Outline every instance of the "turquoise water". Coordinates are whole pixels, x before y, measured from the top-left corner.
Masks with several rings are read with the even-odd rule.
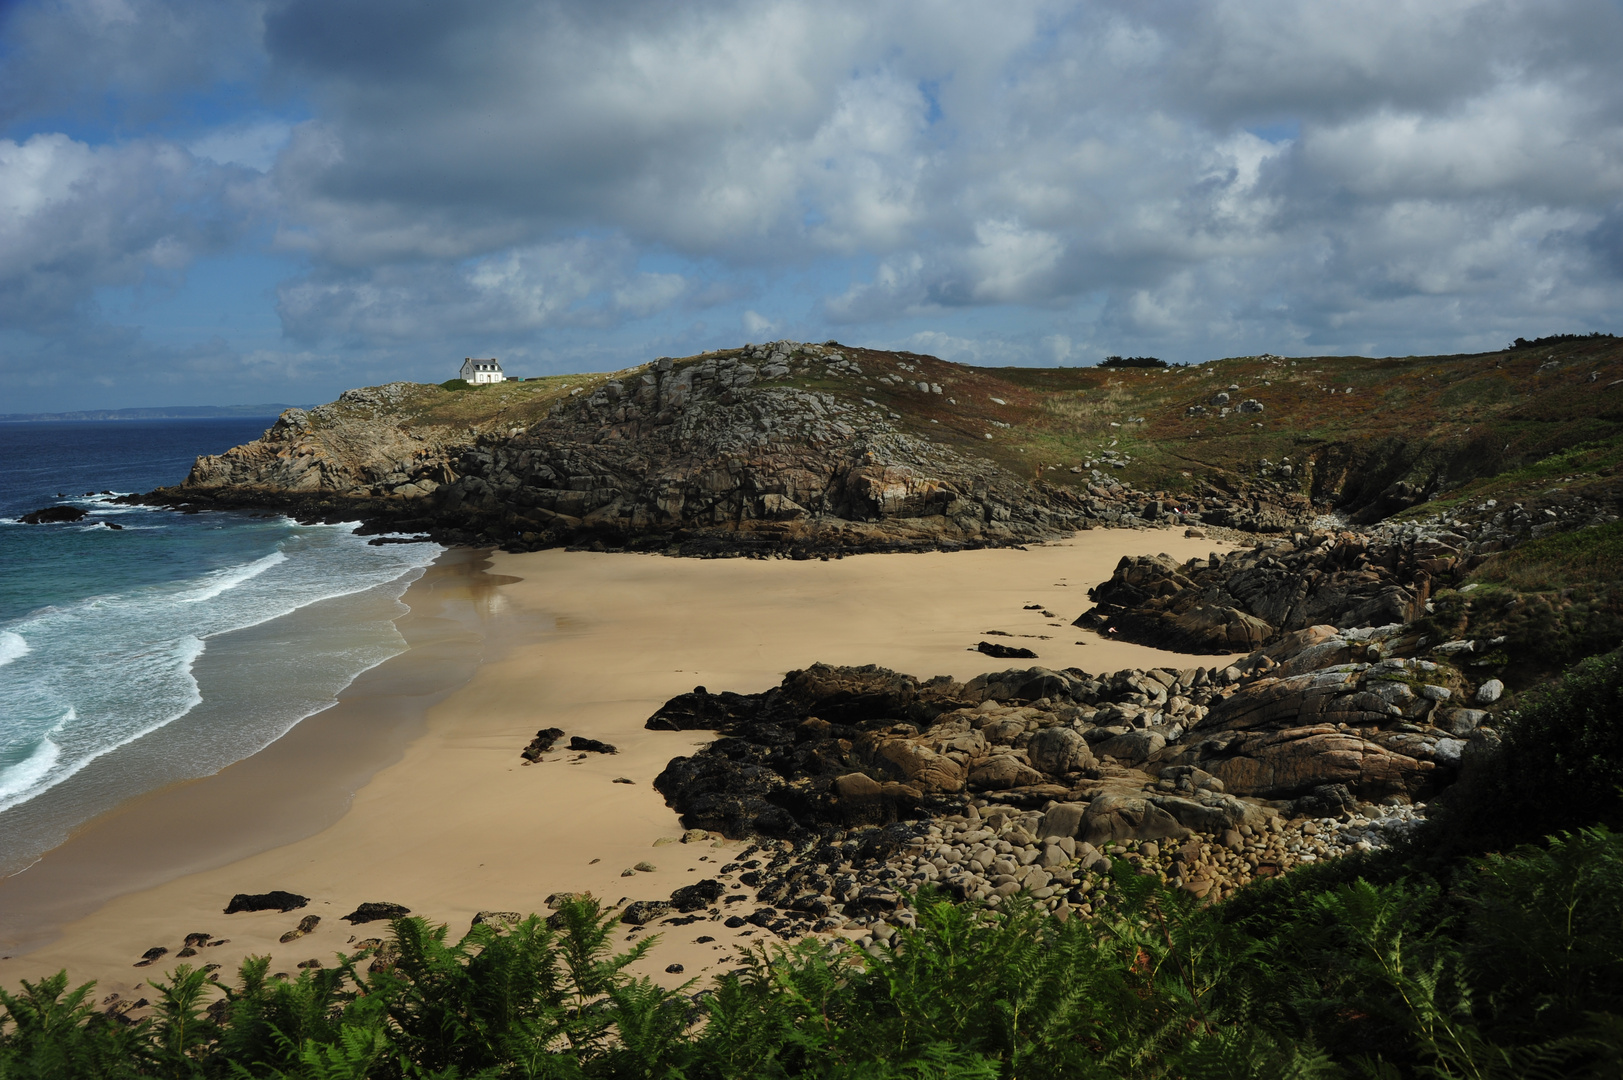
[[[278,514],[194,513],[113,505],[103,492],[143,491],[182,480],[195,457],[257,438],[272,420],[208,420],[0,425],[0,874],[18,868],[78,822],[144,787],[180,776],[206,775],[265,746],[303,718],[327,706],[356,675],[405,648],[391,620],[404,611],[397,598],[441,549],[434,544],[371,545],[348,525],[302,526]],[[294,634],[271,635],[250,662],[232,660],[229,710],[205,700],[194,671],[215,641],[315,605],[324,617]],[[80,523],[29,526],[17,521],[22,512],[61,502],[91,510]],[[189,725],[182,747],[166,749],[161,770],[142,757],[142,743],[186,717]],[[38,808],[50,805],[50,827],[42,827]]]

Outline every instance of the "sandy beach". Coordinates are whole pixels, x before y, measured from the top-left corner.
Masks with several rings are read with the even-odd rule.
[[[1104,640],[1069,625],[1123,554],[1205,555],[1220,545],[1163,531],[1097,530],[1028,550],[864,556],[829,561],[703,560],[561,551],[490,556],[488,567],[454,551],[409,589],[401,628],[412,648],[359,678],[339,702],[259,754],[204,780],[164,789],[93,822],[27,872],[0,884],[0,908],[15,931],[0,965],[0,985],[66,968],[75,983],[96,978],[100,994],[139,992],[141,982],[172,967],[185,934],[199,932],[230,939],[191,960],[224,965],[226,979],[245,955],[269,954],[276,972],[313,958],[327,963],[352,940],[380,934],[386,924],[352,927],[338,918],[365,901],[397,902],[460,935],[478,910],[543,911],[550,893],[586,890],[605,900],[665,898],[673,888],[709,875],[740,843],[661,844],[682,828],[650,783],[670,759],[706,741],[702,732],[645,732],[643,722],[666,699],[696,686],[755,693],[810,663],[877,664],[920,676],[968,678],[985,671],[1036,665],[1107,672],[1129,667],[1214,665],[1225,662]],[[667,930],[642,969],[668,985],[721,970],[735,945],[771,935],[707,922]],[[552,754],[531,767],[518,754],[537,729],[552,726],[617,745],[614,756]],[[221,914],[233,893],[287,889],[312,898],[298,913]],[[999,661],[970,650],[990,630],[1015,636],[988,639],[1033,648],[1038,660]],[[310,913],[323,919],[317,931],[284,946],[277,938]],[[150,969],[131,966],[154,945],[171,952]],[[656,869],[621,876],[643,860]]]

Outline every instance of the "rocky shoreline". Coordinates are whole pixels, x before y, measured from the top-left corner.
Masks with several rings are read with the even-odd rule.
[[[260,441],[199,459],[184,483],[133,500],[190,509],[271,508],[307,521],[361,520],[370,533],[416,533],[438,541],[524,551],[563,546],[697,556],[773,554],[799,558],[884,551],[955,550],[1036,542],[1094,526],[1211,527],[1274,533],[1304,527],[1312,511],[1304,496],[1262,487],[1232,495],[1210,485],[1198,496],[1138,491],[1114,478],[1108,457],[1070,468],[1085,478],[1067,486],[1018,476],[972,449],[967,439],[926,431],[868,395],[880,384],[923,410],[960,407],[954,393],[971,393],[972,372],[931,358],[781,341],[680,361],[664,358],[612,377],[591,378],[532,404],[542,415],[492,416],[467,426],[423,419],[455,404],[452,391],[404,382],[346,392],[333,404],[285,412]],[[989,417],[972,421],[989,439],[1008,424]]]
[[[876,943],[888,925],[908,923],[910,896],[932,887],[959,899],[994,904],[1020,893],[1062,918],[1090,915],[1111,896],[1123,867],[1157,876],[1211,902],[1248,883],[1307,864],[1382,847],[1425,816],[1426,806],[1498,743],[1490,711],[1504,692],[1497,680],[1475,681],[1450,663],[1413,656],[1424,644],[1396,624],[1339,631],[1325,624],[1306,628],[1225,668],[1129,670],[1105,676],[1036,667],[988,674],[962,683],[943,677],[923,681],[880,668],[815,667],[790,673],[779,687],[754,696],[697,689],[670,700],[645,723],[650,730],[715,730],[720,737],[693,755],[673,759],[654,783],[690,830],[685,840],[749,841],[708,883],[706,898],[642,899],[625,907],[625,920],[639,926],[717,918],[736,928],[748,923],[783,937],[862,927]]]

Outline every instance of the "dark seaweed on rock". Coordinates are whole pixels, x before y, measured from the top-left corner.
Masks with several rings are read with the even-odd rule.
[[[411,909],[399,904],[387,902],[367,902],[359,905],[356,910],[342,917],[346,921],[356,925],[369,922],[398,919],[408,915]]]
[[[308,897],[282,890],[275,890],[262,894],[235,894],[224,910],[225,914],[271,910],[286,912],[306,906],[309,901]]]

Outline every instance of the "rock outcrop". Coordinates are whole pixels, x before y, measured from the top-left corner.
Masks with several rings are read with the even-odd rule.
[[[1275,532],[1299,522],[1308,508],[1213,496],[1184,502],[1136,491],[1099,471],[1078,487],[1054,485],[1013,473],[968,440],[923,413],[951,407],[963,423],[977,408],[945,395],[939,378],[950,386],[968,370],[928,358],[778,342],[678,361],[667,358],[572,387],[548,385],[507,398],[405,383],[346,391],[336,402],[310,410],[287,410],[259,441],[199,459],[182,486],[151,493],[148,501],[204,507],[269,506],[312,520],[364,520],[369,531],[419,532],[447,542],[493,544],[517,551],[564,544],[691,555],[925,550],[1021,544],[1096,524],[1170,527],[1207,521]],[[906,416],[871,399],[869,381],[916,404],[918,415]]]
[[[1181,564],[1164,556],[1123,557],[1109,580],[1089,591],[1096,605],[1076,620],[1076,625],[1112,632],[1126,639],[1182,651],[1213,653],[1255,649],[1274,642],[1283,634],[1320,624],[1349,628],[1410,622],[1424,614],[1434,575],[1453,568],[1447,545],[1436,541],[1402,542],[1345,532],[1314,532]]]
[[[197,462],[184,484],[158,496],[208,505],[272,504],[319,516],[360,515],[380,528],[425,531],[452,541],[492,542],[517,550],[572,543],[692,554],[787,550],[826,551],[948,548],[1020,543],[1059,535],[1082,524],[1086,507],[1066,489],[1038,489],[989,462],[900,429],[886,412],[849,396],[795,385],[793,379],[837,380],[863,375],[860,367],[837,350],[784,342],[769,348],[678,363],[666,358],[601,381],[587,392],[560,397],[543,417],[511,427],[498,419],[472,427],[412,421],[449,391],[406,383],[346,392],[332,406],[286,412],[260,441]]]
[[[1035,668],[987,674],[962,684],[944,677],[922,682],[884,669],[816,666],[789,674],[781,685],[760,695],[712,694],[702,688],[668,701],[646,724],[656,730],[711,729],[722,736],[696,755],[674,759],[654,782],[688,826],[732,836],[798,837],[827,828],[885,824],[960,809],[971,800],[1025,809],[1079,806],[1067,834],[1090,841],[1177,838],[1258,823],[1261,807],[1288,808],[1293,799],[1410,803],[1453,781],[1467,743],[1457,733],[1469,687],[1462,673],[1434,661],[1381,656],[1399,641],[1400,626],[1344,633],[1319,625],[1224,669],[1126,671],[1110,676]],[[1474,733],[1486,716],[1470,717]]]

